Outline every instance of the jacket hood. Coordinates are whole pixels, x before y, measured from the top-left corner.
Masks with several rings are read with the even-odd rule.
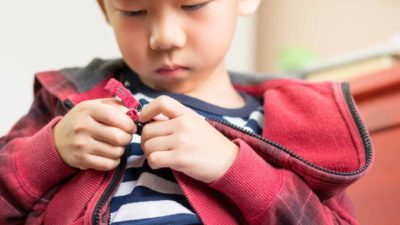
[[[283,79],[270,76],[266,77],[259,74],[248,75],[250,74],[230,73],[232,81],[236,88],[264,101],[264,107],[265,121],[262,136],[251,134],[245,131],[239,132],[231,132],[231,126],[214,121],[209,122],[231,139],[240,138],[248,142],[259,155],[272,164],[296,172],[321,198],[328,198],[337,192],[343,189],[360,177],[370,168],[373,157],[371,142],[368,133],[359,116],[347,83],[322,82],[314,83],[291,79]],[[102,97],[110,97],[104,89],[108,77],[112,77],[127,66],[122,59],[108,60],[94,59],[86,68],[70,68],[52,72],[41,73],[36,76],[36,87],[42,86],[54,95],[68,107],[84,100]],[[62,92],[58,91],[60,85],[64,87]]]
[[[235,85],[240,90],[245,91],[256,96],[262,95],[264,103],[264,110],[265,120],[262,137],[256,135],[240,136],[239,138],[246,139],[257,153],[274,165],[293,171],[297,174],[322,198],[327,199],[345,188],[363,175],[370,169],[373,158],[372,144],[368,133],[359,115],[347,83],[324,82],[314,83],[289,79],[272,79],[255,86]],[[223,125],[213,124],[221,130],[225,130]],[[224,132],[232,135],[232,139],[237,138],[232,132]]]

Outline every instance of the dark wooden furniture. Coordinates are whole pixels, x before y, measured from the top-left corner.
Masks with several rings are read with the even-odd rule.
[[[372,169],[366,176],[355,183],[349,188],[348,192],[353,201],[358,218],[361,225],[396,225],[400,224],[400,64],[388,70],[372,74],[350,82],[352,93],[356,101],[362,117],[371,135],[375,152],[375,159]]]

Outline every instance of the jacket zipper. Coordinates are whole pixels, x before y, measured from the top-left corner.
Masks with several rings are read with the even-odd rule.
[[[361,136],[363,144],[364,149],[366,154],[365,164],[359,169],[351,172],[344,172],[336,171],[321,167],[306,160],[304,158],[285,147],[277,143],[245,129],[243,128],[223,120],[215,119],[210,118],[205,120],[216,122],[227,126],[253,137],[258,139],[266,143],[275,147],[280,150],[301,161],[309,166],[324,172],[331,174],[343,176],[349,176],[358,174],[364,171],[371,164],[372,160],[372,147],[370,139],[367,131],[356,109],[353,98],[350,92],[349,83],[342,83],[341,85],[343,94],[346,102],[351,112],[354,121],[355,121],[358,131]]]
[[[112,179],[101,196],[95,207],[92,217],[92,224],[96,225],[100,224],[100,213],[102,208],[106,202],[107,200],[113,192],[119,181],[123,175],[125,170],[126,164],[128,145],[125,147],[125,151],[124,154],[121,158],[121,162],[119,166],[118,166]]]
[[[110,182],[101,196],[95,207],[92,217],[92,224],[96,225],[100,224],[100,218],[101,208],[103,207],[107,200],[113,192],[116,186],[123,175],[126,167],[126,163],[128,149],[126,149],[130,146],[129,145],[125,146],[125,151],[122,157],[121,158],[121,162],[119,166],[116,169],[115,173]],[[68,109],[70,109],[74,107],[73,103],[70,99],[66,99],[63,103],[64,106]]]

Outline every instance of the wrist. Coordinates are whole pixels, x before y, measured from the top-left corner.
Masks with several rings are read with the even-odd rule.
[[[223,159],[224,159],[220,165],[220,167],[215,174],[215,176],[208,182],[206,183],[211,183],[217,180],[223,176],[231,167],[235,161],[239,153],[239,146],[234,143],[230,141],[229,142],[224,149],[227,151],[222,151],[225,153]]]

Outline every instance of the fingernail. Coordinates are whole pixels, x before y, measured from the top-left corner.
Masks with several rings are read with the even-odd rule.
[[[136,134],[137,130],[137,128],[138,127],[134,126],[131,132],[131,134]]]

